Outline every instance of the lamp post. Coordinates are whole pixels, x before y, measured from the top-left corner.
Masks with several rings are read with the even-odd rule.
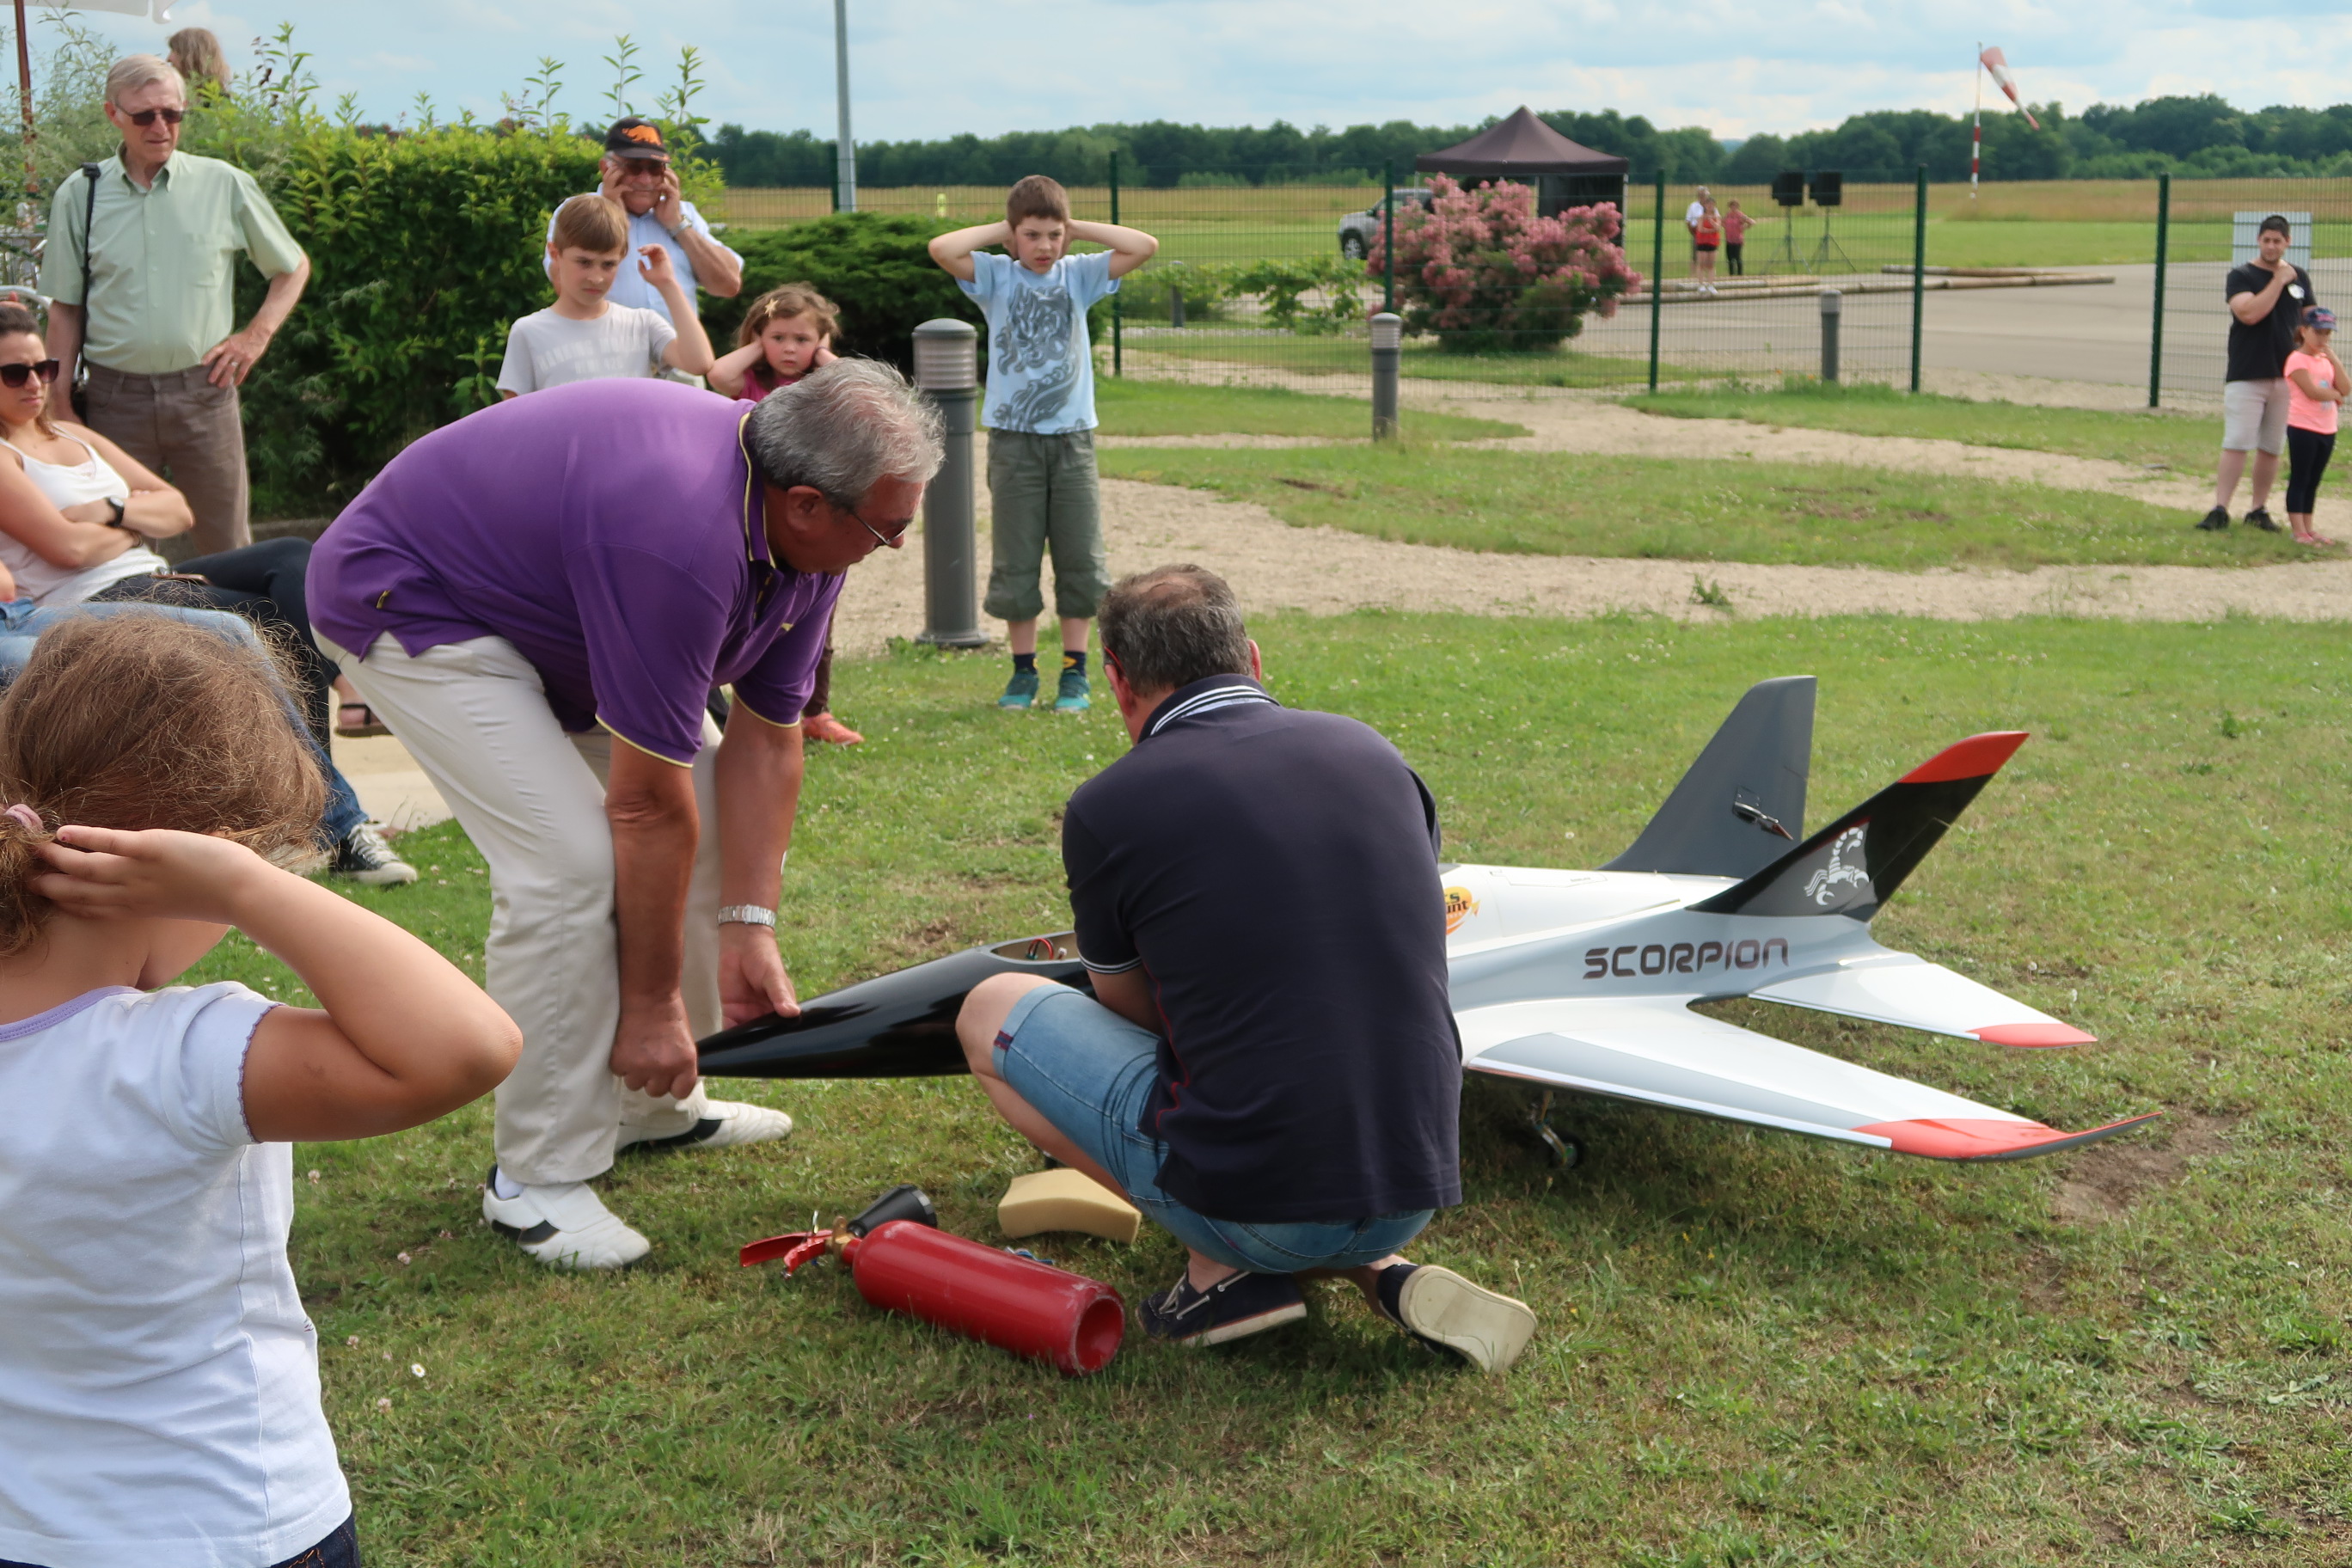
[[[850,212],[857,210],[854,142],[852,137],[848,49],[846,32],[846,0],[834,0],[836,41],[837,156],[836,211]]]
[[[927,489],[924,501],[926,626],[916,641],[931,646],[963,648],[985,647],[989,639],[978,624],[975,588],[974,464],[972,451],[979,396],[976,368],[977,331],[968,321],[938,318],[917,326],[912,335],[916,386],[939,407],[944,425],[944,455],[941,468]]]

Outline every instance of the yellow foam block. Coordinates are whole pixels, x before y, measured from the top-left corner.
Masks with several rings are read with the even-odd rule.
[[[1139,1233],[1140,1211],[1077,1171],[1065,1168],[1015,1176],[998,1207],[1000,1231],[1008,1237],[1018,1238],[1045,1232],[1080,1232],[1129,1244]]]

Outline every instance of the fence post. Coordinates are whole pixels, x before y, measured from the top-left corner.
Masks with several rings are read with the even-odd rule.
[[[1654,180],[1653,270],[1650,280],[1651,313],[1647,386],[1650,393],[1657,392],[1659,383],[1659,364],[1666,180],[1665,172],[1661,168]]]
[[[1924,325],[1924,277],[1927,192],[1927,168],[1924,163],[1917,165],[1915,202],[1914,252],[1909,390],[1915,395],[1921,391],[1922,342]]]
[[[2168,247],[2170,175],[2167,173],[2158,175],[2158,195],[2151,336],[2148,405],[2152,409],[2160,406],[2162,339]]]
[[[1819,295],[1821,353],[1821,380],[1826,384],[1837,384],[1840,378],[1840,327],[1842,316],[1842,292],[1837,289],[1822,289]]]
[[[1384,255],[1385,269],[1383,297],[1383,311],[1393,314],[1395,308],[1394,199],[1396,171],[1393,162],[1384,163]]]
[[[980,647],[990,640],[978,625],[975,598],[974,467],[972,454],[978,399],[975,329],[967,321],[939,318],[919,325],[912,333],[916,386],[940,410],[944,426],[944,461],[927,490],[923,501],[926,624],[918,643],[951,647]]]
[[[1114,376],[1123,375],[1123,320],[1119,295],[1115,291],[1111,296],[1113,368]],[[1115,149],[1108,153],[1108,185],[1110,222],[1115,226],[1119,222],[1118,153]]]
[[[1374,440],[1393,439],[1400,432],[1398,413],[1402,319],[1393,312],[1384,311],[1370,317],[1372,432]]]

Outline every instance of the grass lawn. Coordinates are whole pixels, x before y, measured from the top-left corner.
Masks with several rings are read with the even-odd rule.
[[[1491,1381],[1429,1361],[1334,1289],[1318,1289],[1311,1322],[1208,1353],[1129,1343],[1100,1377],[1075,1382],[865,1307],[832,1264],[791,1280],[735,1267],[741,1241],[853,1209],[896,1181],[920,1182],[952,1230],[993,1242],[993,1200],[1033,1160],[962,1080],[719,1086],[790,1107],[801,1131],[783,1147],[625,1160],[604,1190],[656,1242],[650,1261],[619,1279],[547,1274],[476,1226],[488,1109],[391,1139],[299,1149],[294,1262],[321,1337],[325,1389],[371,1561],[405,1564],[1170,1563],[1786,1564],[2340,1564],[2352,1542],[2347,1401],[2352,1051],[2346,1026],[2347,629],[2342,626],[1831,620],[1705,625],[1369,616],[1255,625],[1277,694],[1378,724],[1432,783],[1459,858],[1582,867],[1622,847],[1747,684],[1796,670],[1822,677],[1813,816],[1838,811],[1959,735],[2016,726],[2036,735],[1881,918],[1879,934],[2082,1024],[2104,1042],[2077,1051],[2012,1051],[1749,1005],[1732,1011],[1788,1038],[2071,1127],[2163,1106],[2157,1130],[2074,1155],[1989,1167],[1935,1164],[1595,1101],[1569,1105],[1589,1160],[1556,1176],[1517,1129],[1525,1093],[1482,1079],[1465,1096],[1465,1196],[1413,1250],[1528,1299],[1544,1326],[1516,1373]],[[869,743],[814,757],[783,922],[803,994],[929,955],[1066,921],[1054,824],[1066,791],[1125,748],[1115,715],[1009,718],[990,710],[997,661],[911,653],[842,668],[835,699]],[[362,898],[461,955],[478,952],[489,903],[471,850],[446,826],[406,840],[425,883]],[[1130,1247],[1052,1237],[1040,1248],[1137,1298],[1173,1277],[1179,1251],[1157,1233]],[[204,969],[295,994],[283,970],[240,942]]]
[[[1371,419],[1370,400],[1306,394],[1279,388],[1223,386],[1138,378],[1101,376],[1096,382],[1096,403],[1101,434],[1117,436],[1269,435],[1327,438],[1370,437]],[[1530,432],[1513,423],[1416,410],[1408,416],[1416,437],[1443,440],[1518,437]]]
[[[2144,466],[2159,464],[2193,477],[2210,471],[2217,459],[2221,426],[2217,416],[2161,412],[2117,412],[2019,405],[1905,392],[1876,384],[1826,384],[1810,378],[1791,378],[1780,385],[1732,384],[1709,389],[1634,395],[1626,403],[1645,412],[1683,418],[1732,418],[1764,425],[1954,440],[1981,446],[2054,452]]]
[[[1148,364],[1151,355],[1307,374],[1370,377],[1369,340],[1359,336],[1308,336],[1272,331],[1242,331],[1204,327],[1177,331],[1162,329],[1126,334],[1124,353]],[[1647,383],[1647,358],[1580,353],[1570,349],[1508,354],[1469,354],[1443,352],[1433,341],[1407,339],[1401,353],[1400,374],[1405,377],[1557,387],[1633,386]],[[1674,381],[1704,380],[1736,373],[1662,363],[1662,378]]]
[[[1727,562],[1871,565],[1908,570],[1956,565],[2024,568],[2051,563],[2254,564],[2305,559],[2310,552],[2280,536],[2237,529],[2219,537],[2194,531],[2191,515],[2126,498],[2048,487],[1871,468],[1695,458],[1688,460],[1503,451],[1457,451],[1403,443],[1394,447],[1272,450],[1111,450],[1099,457],[1105,476],[1209,489],[1227,498],[1258,501],[1292,524],[1340,526],[1380,538],[1487,551]]]
[[[2152,213],[2147,221],[2008,220],[1930,216],[1927,227],[1927,260],[1930,265],[1961,267],[2082,267],[2153,263],[2156,234]],[[2176,248],[2176,258],[2190,259]],[[2175,233],[2176,247],[2184,237]],[[2226,255],[2227,234],[2221,242]]]

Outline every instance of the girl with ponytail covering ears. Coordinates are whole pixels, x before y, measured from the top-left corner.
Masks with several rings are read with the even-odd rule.
[[[316,1342],[285,1252],[293,1205],[292,1142],[379,1136],[434,1120],[488,1092],[510,1070],[521,1043],[513,1023],[456,968],[416,938],[289,868],[315,858],[323,786],[313,752],[297,733],[266,648],[157,612],[71,618],[47,633],[0,706],[0,1101],[12,1108],[0,1134],[0,1564],[352,1568],[359,1562],[350,1499],[320,1402]],[[236,983],[173,984],[234,925],[291,968],[320,1005],[284,1007]]]

